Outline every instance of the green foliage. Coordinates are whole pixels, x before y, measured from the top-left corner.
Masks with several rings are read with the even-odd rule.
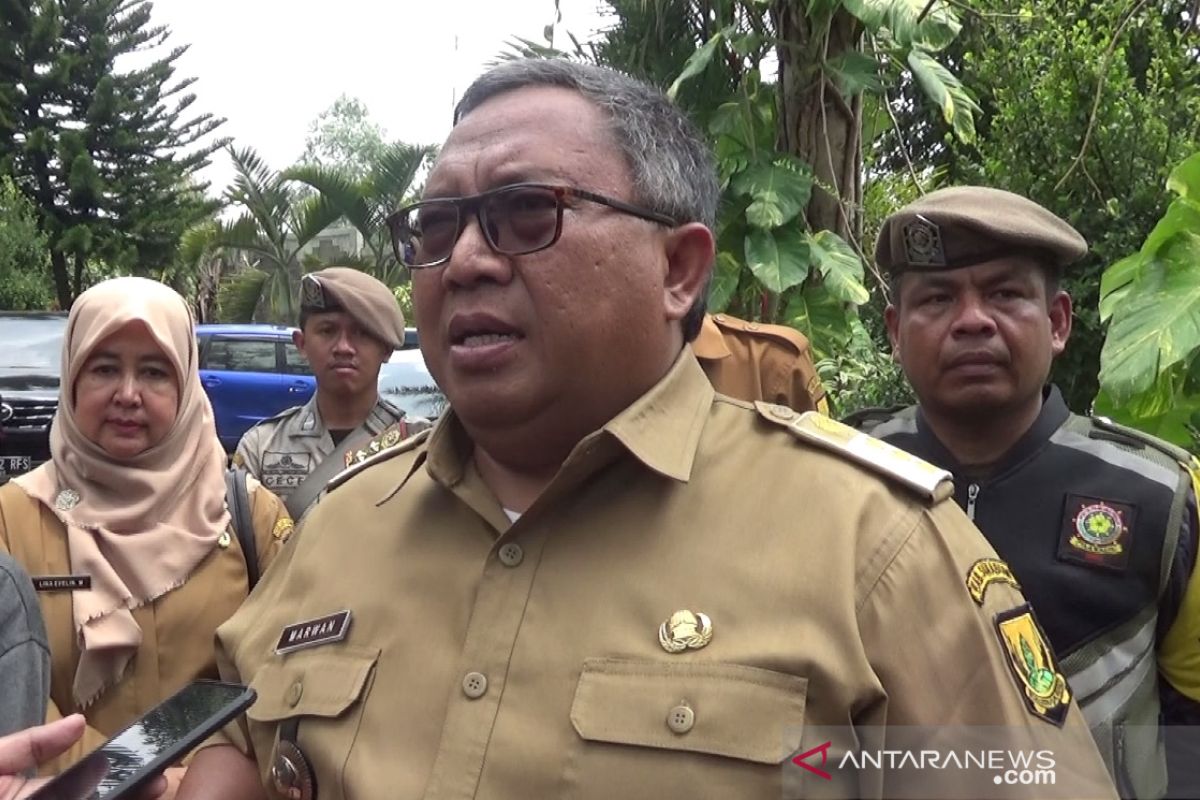
[[[1091,254],[1065,274],[1063,284],[1073,297],[1076,316],[1067,352],[1056,360],[1052,376],[1073,409],[1086,410],[1097,395],[1100,348],[1105,334],[1098,314],[1102,270],[1137,249],[1164,210],[1162,186],[1173,166],[1200,147],[1200,65],[1186,0],[1138,5],[1132,17],[1128,4],[1098,3],[1091,0],[1032,0],[1022,5],[1020,14],[968,14],[961,35],[944,54],[976,94],[981,108],[974,147],[955,139],[945,121],[928,115],[928,98],[915,87],[902,85],[895,106],[900,131],[885,133],[878,142],[873,170],[892,175],[906,171],[903,152],[907,151],[927,189],[940,184],[976,183],[1007,189],[1035,200],[1070,222],[1089,242]]]
[[[36,310],[49,308],[53,302],[53,295],[45,276],[49,261],[46,237],[37,228],[36,210],[7,176],[0,176],[0,309],[13,310]]]
[[[1200,151],[1180,164],[1172,173],[1166,185],[1175,196],[1168,209],[1137,252],[1113,265],[1104,275],[1100,304],[1102,318],[1109,322],[1109,332],[1101,355],[1100,394],[1096,401],[1097,409],[1183,446],[1196,447],[1200,420],[1200,271]]]
[[[112,272],[155,275],[173,262],[181,232],[209,216],[216,206],[192,180],[221,142],[210,137],[223,120],[187,113],[195,96],[185,91],[193,81],[175,76],[175,63],[187,48],[162,49],[170,34],[164,27],[152,25],[148,0],[9,0],[0,14],[0,173],[9,174],[35,208],[40,230],[46,235],[50,253],[49,271],[59,304],[65,308],[91,282]],[[140,52],[158,53],[157,58],[141,68],[129,69],[125,57]]]
[[[386,133],[379,125],[371,120],[369,111],[365,104],[357,98],[342,94],[310,124],[300,164],[331,167],[358,179],[365,177],[379,160],[387,147]]]

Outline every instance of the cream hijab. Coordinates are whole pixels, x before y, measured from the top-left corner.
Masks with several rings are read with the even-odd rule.
[[[80,295],[71,310],[63,350],[59,405],[50,430],[51,462],[12,481],[52,511],[65,524],[72,574],[91,576],[91,590],[73,592],[73,611],[80,656],[73,685],[74,699],[84,708],[122,677],[143,638],[130,610],[152,601],[184,583],[195,567],[212,551],[230,519],[225,506],[224,455],[218,441],[211,406],[199,383],[197,347],[191,313],[182,298],[165,284],[139,278],[119,278],[103,282]],[[179,407],[173,426],[162,441],[131,459],[117,461],[80,432],[74,412],[74,385],[89,355],[105,338],[132,321],[143,322],[173,367],[179,383]]]

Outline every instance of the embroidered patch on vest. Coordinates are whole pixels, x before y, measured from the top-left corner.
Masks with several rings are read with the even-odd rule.
[[[302,649],[340,641],[346,637],[350,626],[351,613],[348,609],[333,614],[289,625],[284,628],[275,648],[276,654],[283,654]]]
[[[1020,586],[1008,565],[1000,559],[986,558],[977,561],[971,566],[966,579],[966,586],[973,600],[979,605],[983,605],[984,598],[988,587],[994,583],[1008,583],[1020,592]]]
[[[1125,569],[1129,561],[1133,528],[1136,518],[1136,509],[1133,505],[1079,495],[1066,494],[1057,556],[1060,560],[1119,571]]]
[[[78,591],[91,589],[91,577],[87,575],[51,575],[47,576],[32,576],[31,581],[36,592]]]
[[[994,616],[995,628],[1008,663],[1027,707],[1033,715],[1061,727],[1065,721],[1071,698],[1070,691],[1030,605],[1027,603]]]

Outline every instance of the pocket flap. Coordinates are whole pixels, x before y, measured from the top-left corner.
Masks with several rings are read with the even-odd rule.
[[[803,726],[807,679],[756,667],[714,663],[657,662],[616,659],[588,659],[584,663],[571,710],[571,722],[584,740],[714,754],[764,764],[779,764],[799,748]],[[679,705],[692,709],[692,722],[689,729],[679,734],[668,725],[668,718]]]
[[[377,649],[346,647],[333,648],[317,648],[277,657],[264,665],[256,672],[250,685],[258,694],[257,700],[247,712],[248,717],[256,721],[267,722],[300,716],[337,717],[361,697],[379,654]]]

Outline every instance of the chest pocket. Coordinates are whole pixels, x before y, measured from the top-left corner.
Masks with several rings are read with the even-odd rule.
[[[685,796],[691,798],[742,796],[781,797],[782,763],[799,748],[803,730],[807,685],[806,678],[743,665],[706,663],[589,659],[584,664],[571,709],[571,722],[579,737],[566,768],[566,796],[573,798],[656,797]]]
[[[370,691],[379,649],[334,645],[293,652],[266,664],[257,671],[250,685],[258,694],[257,702],[246,713],[265,782],[274,761],[280,723],[293,718],[298,720],[297,744],[307,757],[320,786],[342,786],[342,772],[361,721],[363,702]],[[270,758],[261,758],[269,752]]]

